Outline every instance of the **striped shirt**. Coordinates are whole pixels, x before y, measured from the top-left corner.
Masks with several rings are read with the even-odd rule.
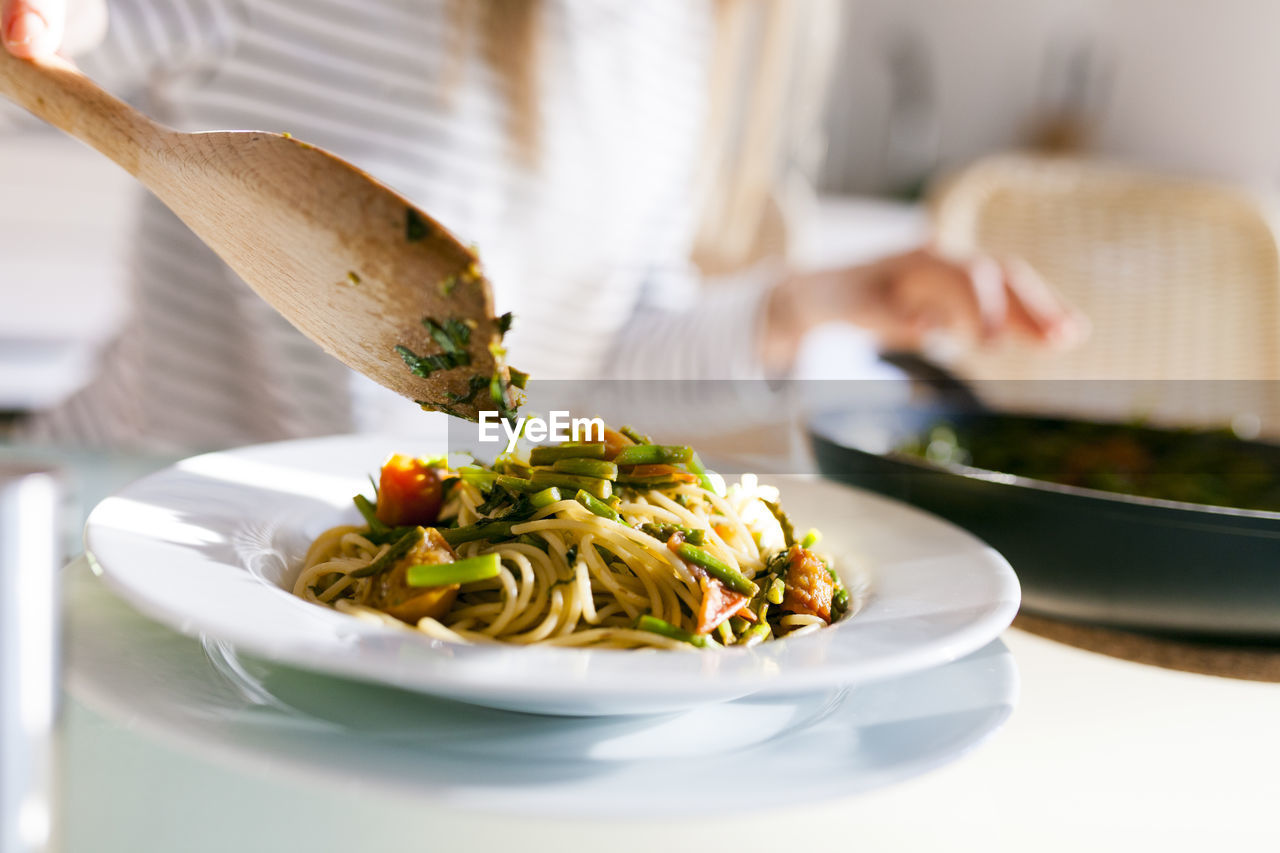
[[[507,129],[510,107],[501,79],[484,61],[459,53],[443,0],[111,0],[106,41],[81,63],[89,74],[179,130],[246,129],[285,131],[336,153],[394,187],[479,249],[500,311],[513,311],[518,321],[508,339],[511,362],[541,378],[738,378],[758,375],[758,325],[769,276],[763,273],[708,283],[688,261],[696,227],[693,193],[705,117],[713,20],[707,0],[549,0],[544,7],[540,77],[540,157],[533,168],[520,165]],[[101,377],[66,404],[33,420],[32,430],[44,437],[179,448],[208,447],[410,423],[417,407],[355,376],[283,321],[162,206],[149,196],[140,204],[133,261],[133,316],[104,359]]]

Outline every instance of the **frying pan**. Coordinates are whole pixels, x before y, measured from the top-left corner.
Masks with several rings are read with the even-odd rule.
[[[1280,642],[1280,513],[1229,508],[1112,493],[960,465],[938,465],[895,451],[942,421],[973,430],[1013,424],[1061,429],[1070,420],[985,410],[961,384],[943,374],[941,398],[928,403],[882,408],[847,408],[822,412],[809,419],[809,431],[818,467],[828,477],[912,503],[970,530],[1005,555],[1021,578],[1025,609],[1048,616],[1146,632],[1245,641]],[[1202,441],[1223,439],[1151,429],[1163,441]],[[1280,462],[1280,446],[1247,441],[1260,458]]]

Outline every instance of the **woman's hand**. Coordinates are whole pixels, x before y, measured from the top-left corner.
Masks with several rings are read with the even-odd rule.
[[[39,58],[53,55],[62,45],[66,16],[67,0],[0,0],[0,31],[5,49],[16,56],[24,58]]]
[[[790,365],[806,332],[826,322],[849,322],[873,332],[885,350],[918,350],[931,333],[944,332],[985,345],[1009,337],[1018,337],[1036,345],[1067,348],[1079,343],[1088,335],[1088,320],[1069,306],[1026,264],[1014,261],[1000,262],[984,256],[961,261],[945,257],[932,249],[920,249],[863,266],[797,275],[776,287],[769,301],[764,344],[765,365],[783,372]]]

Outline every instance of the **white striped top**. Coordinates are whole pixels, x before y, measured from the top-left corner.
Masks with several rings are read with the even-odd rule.
[[[459,70],[444,0],[110,0],[110,25],[105,43],[81,63],[92,76],[122,94],[131,94],[154,116],[183,130],[250,129],[285,131],[334,152],[396,188],[480,251],[500,311],[514,311],[518,322],[508,338],[511,362],[539,378],[726,378],[758,375],[757,330],[767,275],[748,276],[707,285],[688,262],[694,231],[693,187],[705,114],[713,23],[709,0],[551,0],[545,5],[540,98],[540,161],[533,169],[518,165],[507,130],[508,106],[499,77],[478,58],[467,58]],[[36,420],[35,431],[47,436],[177,447],[204,447],[411,423],[417,407],[354,376],[285,323],[153,198],[140,206],[134,264],[136,310],[125,336],[106,354],[101,378],[65,406]]]

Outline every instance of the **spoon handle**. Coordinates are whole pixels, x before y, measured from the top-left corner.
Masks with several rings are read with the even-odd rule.
[[[89,145],[113,160],[131,174],[137,176],[161,137],[172,132],[98,86],[67,61],[57,57],[38,60],[19,59],[0,49],[0,93],[39,117]]]

